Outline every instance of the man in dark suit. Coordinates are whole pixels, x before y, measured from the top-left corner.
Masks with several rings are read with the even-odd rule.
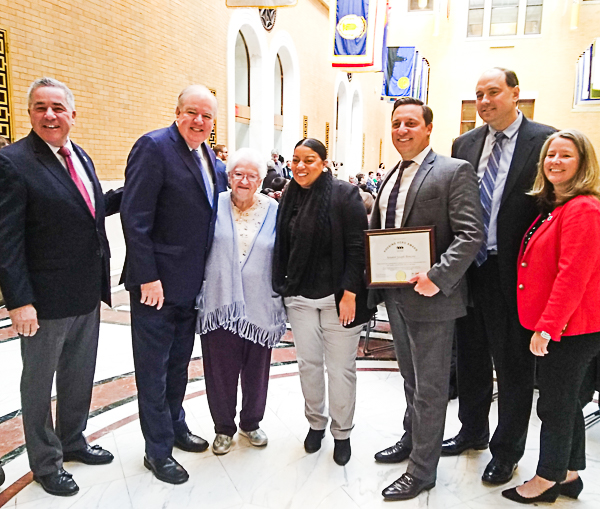
[[[407,405],[404,420],[404,434],[400,441],[375,455],[376,462],[395,463],[409,459],[406,473],[383,491],[384,499],[404,500],[416,497],[421,491],[430,489],[435,485],[446,414],[452,345],[456,318],[466,315],[467,287],[463,276],[474,258],[483,239],[483,228],[475,172],[469,163],[435,154],[429,144],[433,115],[432,110],[418,99],[403,97],[395,102],[392,117],[392,141],[403,160],[386,176],[376,200],[370,224],[370,229],[435,226],[435,263],[428,271],[415,274],[407,281],[415,285],[384,290],[384,296],[400,371],[403,378]]]
[[[35,80],[28,92],[28,110],[33,129],[27,137],[3,149],[0,155],[0,284],[13,325],[20,336],[23,367],[21,382],[22,413],[29,463],[35,478],[48,493],[55,495],[74,495],[79,487],[63,467],[63,461],[77,461],[89,464],[104,464],[112,461],[112,454],[98,446],[89,447],[83,433],[86,427],[92,391],[99,331],[100,300],[110,304],[109,268],[110,255],[104,224],[106,215],[119,211],[120,192],[104,195],[89,156],[68,138],[76,116],[73,93],[62,83],[49,77]],[[51,391],[55,372],[57,393],[56,426],[51,425]]]
[[[130,292],[133,348],[141,428],[146,442],[145,466],[160,480],[175,484],[184,483],[188,478],[187,471],[171,457],[173,445],[188,452],[203,452],[208,446],[207,442],[189,431],[182,406],[187,382],[187,372],[194,342],[196,316],[195,303],[202,284],[206,257],[213,236],[218,194],[227,188],[227,175],[216,169],[214,153],[205,142],[212,131],[217,110],[216,99],[205,86],[193,85],[183,90],[179,96],[176,111],[176,122],[170,126],[144,135],[134,145],[128,159],[122,209],[122,220],[127,249],[124,273],[125,285]]]
[[[532,403],[534,378],[534,357],[529,350],[530,333],[520,325],[517,310],[517,258],[522,238],[538,213],[534,198],[525,194],[532,188],[541,147],[547,138],[555,129],[527,120],[517,108],[519,89],[517,77],[513,71],[495,68],[483,73],[476,87],[477,111],[486,124],[457,138],[453,145],[452,156],[470,161],[476,169],[480,182],[480,197],[484,210],[486,237],[474,264],[469,268],[468,277],[473,303],[466,316],[457,322],[457,373],[459,400],[459,415],[462,425],[459,435],[443,441],[442,455],[455,455],[469,449],[487,449],[489,437],[488,416],[493,394],[493,370],[495,366],[498,385],[498,425],[489,444],[493,457],[483,473],[482,481],[493,484],[506,483],[511,479],[524,450]]]
[[[217,144],[213,149],[216,159],[216,168],[225,172],[226,170],[226,164],[228,156],[228,150],[225,145]]]

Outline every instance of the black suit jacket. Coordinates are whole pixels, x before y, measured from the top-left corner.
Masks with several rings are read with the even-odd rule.
[[[522,238],[539,213],[534,198],[526,194],[532,187],[537,171],[537,165],[541,149],[545,141],[557,129],[531,121],[524,117],[518,133],[515,148],[502,197],[497,222],[498,261],[501,281],[501,287],[507,301],[516,303],[517,259]],[[456,139],[452,148],[452,156],[469,161],[477,171],[488,129],[487,124],[468,132]]]
[[[105,228],[105,215],[118,212],[122,191],[103,193],[91,159],[81,148],[73,143],[74,150],[84,167],[93,185],[96,211],[94,219],[82,196],[68,173],[48,146],[35,132],[31,131],[27,137],[3,149],[0,155],[0,284],[9,310],[33,303],[39,319],[55,319],[91,313],[101,299],[110,305],[109,258],[110,254]]]
[[[364,290],[365,253],[364,248],[364,232],[368,227],[366,210],[357,187],[346,182],[334,179],[332,186],[330,213],[332,256],[333,265],[331,269],[332,280],[335,286],[335,294],[343,294],[343,290],[347,290],[356,294]]]
[[[199,292],[203,281],[205,261],[213,237],[219,193],[227,189],[227,174],[216,167],[214,152],[203,143],[204,156],[211,166],[208,170],[214,174],[214,208],[210,207],[202,175],[186,143],[174,123],[170,127],[157,130],[142,136],[134,145],[128,158],[121,214],[127,249],[124,279],[127,290],[137,289],[142,284],[161,279],[166,300],[173,303],[181,303],[194,300]]]

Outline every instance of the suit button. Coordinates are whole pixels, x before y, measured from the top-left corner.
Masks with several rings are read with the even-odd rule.
[[[523,267],[527,267],[527,263],[526,262],[522,262],[521,265]]]
[[[99,250],[96,251],[97,256],[101,256],[101,251]]]
[[[518,288],[521,290],[525,289],[524,288],[524,285],[523,284],[519,284]]]

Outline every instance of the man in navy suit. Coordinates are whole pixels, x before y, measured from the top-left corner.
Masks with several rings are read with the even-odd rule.
[[[13,325],[20,337],[23,366],[21,389],[23,421],[29,463],[35,478],[49,494],[64,496],[76,494],[79,488],[70,474],[63,469],[63,461],[77,461],[88,464],[104,464],[113,461],[113,454],[97,446],[89,446],[83,434],[86,427],[92,391],[99,331],[100,300],[110,304],[109,267],[110,254],[105,229],[105,216],[118,211],[121,192],[109,192],[104,196],[90,157],[68,137],[76,116],[73,94],[66,85],[52,78],[40,78],[33,83],[28,92],[28,110],[33,130],[24,139],[2,149],[0,156],[0,284]],[[51,423],[51,391],[55,373],[57,397],[56,426]]]
[[[128,159],[122,209],[122,220],[127,249],[124,273],[125,285],[130,292],[133,348],[141,428],[146,442],[144,464],[159,480],[178,485],[188,479],[187,471],[171,457],[173,445],[188,452],[202,452],[209,446],[205,440],[192,434],[187,426],[182,405],[187,383],[187,374],[194,341],[196,316],[195,302],[203,281],[206,256],[213,236],[218,194],[227,188],[227,175],[216,167],[214,153],[205,142],[212,131],[217,110],[216,99],[205,86],[193,85],[184,89],[179,96],[176,109],[176,120],[170,127],[157,130],[143,136],[134,144]]]
[[[221,144],[217,144],[213,149],[216,157],[216,165],[217,169],[221,170],[226,171],[226,165],[228,154],[228,150],[226,146]]]
[[[541,147],[554,128],[528,120],[518,109],[519,85],[516,74],[510,70],[495,68],[484,72],[476,86],[477,110],[485,125],[462,135],[453,143],[452,156],[471,162],[476,170],[480,181],[480,200],[488,204],[486,239],[479,254],[467,273],[473,305],[468,308],[468,315],[457,321],[457,374],[460,418],[462,425],[459,434],[442,442],[442,456],[457,455],[468,449],[482,450],[488,448],[489,432],[488,416],[493,394],[493,371],[495,367],[498,385],[498,424],[489,445],[493,457],[484,471],[482,481],[491,484],[503,484],[510,480],[524,451],[532,404],[534,380],[534,357],[529,350],[530,333],[520,325],[517,309],[517,259],[522,238],[538,213],[534,198],[529,195],[536,173]],[[494,180],[487,180],[493,166],[496,175]],[[484,197],[483,188],[490,189]]]

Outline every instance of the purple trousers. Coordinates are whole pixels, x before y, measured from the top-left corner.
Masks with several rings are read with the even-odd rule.
[[[271,350],[267,347],[242,338],[238,335],[220,328],[201,336],[202,352],[207,396],[209,407],[215,426],[215,433],[233,436],[238,429],[235,423],[237,396],[238,377],[241,381],[242,397],[242,408],[240,414],[240,428],[247,432],[257,430],[265,412],[270,366]]]

